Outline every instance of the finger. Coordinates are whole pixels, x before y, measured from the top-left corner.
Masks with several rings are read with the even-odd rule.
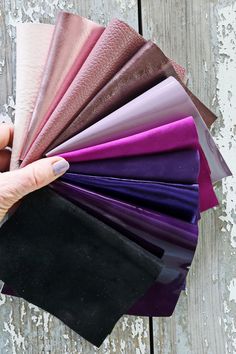
[[[10,150],[4,149],[6,150],[0,150],[0,172],[4,172],[9,170],[10,162],[11,153]]]
[[[13,124],[0,123],[0,149],[3,149],[8,146],[12,146],[13,136],[14,132],[14,128]]]
[[[69,167],[69,163],[62,158],[58,157],[53,157],[49,158],[42,159],[32,163],[21,169],[0,174],[0,219],[3,218],[7,211],[17,202],[23,197],[29,193],[34,191],[47,185],[65,173]]]

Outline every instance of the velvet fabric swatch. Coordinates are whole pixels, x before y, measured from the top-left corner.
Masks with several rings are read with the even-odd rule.
[[[230,170],[226,164],[199,113],[184,89],[174,77],[170,77],[160,83],[128,103],[104,118],[73,137],[48,153],[47,155],[50,156],[99,144],[136,134],[146,130],[154,128],[189,116],[193,116],[198,133],[199,141],[208,162],[211,172],[212,181],[215,182],[231,174]]]
[[[73,185],[77,185],[82,187],[116,199],[127,202],[131,204],[151,210],[169,215],[188,222],[194,223],[198,219],[199,211],[199,200],[198,185],[161,183],[152,181],[140,180],[132,180],[120,178],[98,176],[84,175],[69,173],[67,173],[60,179]]]
[[[80,71],[78,73],[65,94],[44,126],[36,139],[32,145],[23,162],[22,167],[31,162],[39,158],[46,150],[53,141],[70,123],[81,111],[95,95],[114,75],[141,47],[146,42],[144,38],[138,34],[135,30],[122,21],[115,19],[108,25],[91,52]]]
[[[117,321],[150,287],[158,277],[162,267],[161,261],[155,256],[68,201],[47,187],[31,194],[26,197],[15,213],[2,227],[0,231],[0,253],[1,259],[0,276],[8,285],[14,289],[17,295],[53,314],[75,331],[93,344],[99,346],[111,331]]]
[[[15,128],[10,167],[11,171],[19,167],[20,154],[25,143],[28,129],[32,116],[32,114],[40,85],[45,63],[46,62],[50,44],[54,29],[54,25],[42,24],[25,23],[23,24],[17,24],[16,29],[17,42],[16,45],[16,98],[15,119],[14,124]]]
[[[164,266],[160,275],[156,282],[147,292],[128,312],[129,314],[147,316],[171,316],[178,299],[181,291],[184,287],[187,273],[192,261],[197,243],[198,228],[197,224],[191,224],[159,213],[155,213],[102,195],[61,181],[56,181],[50,186],[98,218],[124,234],[130,239],[162,259]]]
[[[60,12],[56,21],[55,28],[47,62],[45,66],[39,92],[32,117],[30,128],[28,132],[23,155],[29,148],[54,110],[57,105],[67,90],[76,75],[104,30],[104,27],[78,15],[64,12]]]
[[[195,124],[192,117],[188,117],[159,127],[124,138],[119,139],[102,144],[63,154],[60,155],[70,162],[75,162],[113,158],[132,156],[139,156],[156,153],[160,154],[164,152],[171,152],[188,149],[199,149],[201,158],[200,163],[200,172],[198,181],[200,192],[200,211],[206,210],[218,204],[212,185],[210,170],[206,159],[199,146],[198,137]]]
[[[74,173],[78,173],[86,175],[95,175],[102,176],[123,178],[141,180],[146,180],[175,183],[186,183],[191,184],[198,183],[198,177],[199,173],[198,168],[199,154],[197,150],[181,150],[159,154],[154,154],[119,158],[87,161],[70,164],[69,172]]]

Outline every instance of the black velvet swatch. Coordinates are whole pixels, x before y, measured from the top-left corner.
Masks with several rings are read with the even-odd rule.
[[[128,312],[129,308],[154,284],[162,268],[161,261],[157,258],[119,233],[46,187],[27,196],[13,215],[0,229],[0,278],[16,291],[17,295],[53,314],[75,331],[96,346],[100,346],[103,341],[112,330],[115,324],[122,315]]]

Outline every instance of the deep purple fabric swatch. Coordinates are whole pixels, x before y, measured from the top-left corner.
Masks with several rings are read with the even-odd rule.
[[[196,222],[199,214],[199,189],[197,184],[192,185],[184,184],[175,184],[161,183],[149,181],[121,179],[119,178],[95,176],[66,173],[61,179],[61,180],[96,192],[129,203],[155,211],[157,211],[192,223]]]
[[[117,158],[112,159],[112,158],[100,160],[84,161],[76,163],[71,163],[70,168],[68,172],[111,177],[116,177],[132,179],[150,180],[177,183],[187,183],[191,184],[198,183],[198,177],[199,173],[198,168],[199,158],[199,154],[197,150],[183,150],[179,151],[176,151],[159,154],[155,154]]]

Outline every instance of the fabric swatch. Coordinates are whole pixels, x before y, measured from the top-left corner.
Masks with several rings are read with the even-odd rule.
[[[141,180],[146,180],[175,183],[186,183],[191,184],[198,183],[198,177],[199,173],[198,168],[199,154],[197,150],[182,150],[158,154],[154,154],[137,156],[104,159],[79,162],[70,164],[69,172],[74,173],[78,173],[86,175],[93,175]]]
[[[33,113],[30,127],[25,144],[23,155],[27,152],[32,143],[35,139],[65,93],[76,75],[104,30],[104,27],[80,16],[64,12],[60,12],[56,20],[55,29],[46,65],[45,66],[39,92]]]
[[[50,147],[50,150],[71,137],[122,106],[166,78],[165,71],[165,67],[170,61],[155,44],[149,41],[139,49],[139,50],[121,69],[97,94],[82,111],[60,135]],[[174,74],[178,77],[177,73]]]
[[[66,182],[82,187],[119,200],[127,202],[134,205],[165,214],[169,215],[188,222],[195,223],[198,218],[199,212],[199,200],[198,185],[162,183],[142,180],[132,180],[120,178],[97,176],[85,175],[66,173],[61,179]]]
[[[161,261],[156,257],[111,228],[52,191],[48,187],[28,195],[14,214],[2,227],[0,231],[0,250],[1,260],[0,275],[1,279],[14,289],[17,295],[53,314],[75,331],[93,344],[99,346],[111,331],[117,321],[148,289],[157,279],[162,268]]]
[[[14,124],[15,128],[10,167],[11,170],[17,169],[19,166],[20,155],[26,139],[28,129],[32,116],[43,72],[49,49],[50,44],[54,29],[54,25],[43,24],[25,23],[23,24],[17,24],[16,29],[17,31],[16,36],[17,40],[16,49],[16,98],[15,119]]]
[[[173,311],[181,292],[184,288],[187,273],[193,258],[197,243],[198,228],[197,224],[192,224],[158,213],[154,213],[149,211],[102,195],[64,182],[57,181],[50,186],[72,201],[112,227],[121,232],[127,237],[158,257],[161,257],[164,266],[159,277],[156,282],[147,292],[128,312],[129,314],[147,316],[170,316]]]
[[[63,154],[60,155],[70,162],[75,162],[113,158],[132,156],[139,156],[156,153],[171,152],[188,149],[199,149],[201,158],[200,163],[200,172],[198,181],[200,192],[200,211],[206,210],[218,204],[218,202],[213,189],[211,179],[211,172],[206,159],[199,146],[198,136],[193,118],[191,117],[187,117],[159,127],[130,136],[105,143]]]
[[[175,77],[179,81],[190,97],[196,106],[200,114],[208,127],[216,120],[216,116],[198,99],[194,95],[186,86],[183,81],[185,76],[185,70],[173,61],[168,59],[158,46],[149,40],[124,66],[98,93],[88,104],[83,110],[51,145],[48,149],[52,149],[107,115],[111,113],[156,84],[171,76]]]
[[[170,77],[160,83],[136,98],[117,110],[57,147],[48,153],[47,156],[55,155],[70,151],[92,146],[129,136],[190,116],[194,118],[198,134],[200,144],[208,162],[211,172],[212,181],[215,182],[231,174],[230,170],[226,164],[199,113],[184,89],[174,77]]]
[[[23,161],[22,167],[31,162],[39,158],[46,150],[53,141],[70,123],[81,111],[95,95],[114,75],[141,47],[147,41],[132,28],[122,21],[115,19],[108,25],[91,52],[80,71],[78,73],[65,94],[37,137]]]

